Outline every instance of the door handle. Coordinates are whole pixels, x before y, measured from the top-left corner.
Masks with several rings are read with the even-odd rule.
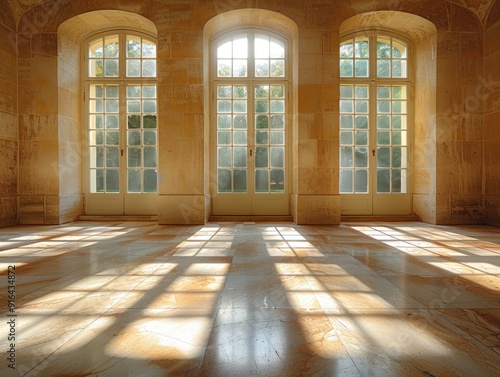
[[[250,149],[250,156],[251,158],[253,154],[253,150],[251,149]]]
[[[372,156],[375,156],[375,149],[372,149]]]

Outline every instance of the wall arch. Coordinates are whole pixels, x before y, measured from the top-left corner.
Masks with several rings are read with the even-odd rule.
[[[413,75],[414,85],[413,91],[414,95],[413,101],[414,105],[412,155],[410,162],[412,169],[412,209],[424,222],[437,223],[436,195],[437,189],[436,164],[436,128],[437,108],[436,104],[437,78],[437,59],[436,55],[437,29],[433,23],[417,15],[395,11],[378,11],[356,15],[344,21],[340,26],[339,31],[340,35],[346,35],[356,31],[369,30],[384,30],[394,32],[406,36],[412,44]]]
[[[205,166],[204,164],[205,192],[206,197],[210,198],[211,183],[214,184],[214,179],[211,179],[209,154],[210,148],[210,79],[211,43],[214,38],[222,33],[237,29],[254,27],[267,29],[279,34],[288,41],[289,53],[289,63],[292,67],[289,78],[290,97],[289,101],[290,105],[291,143],[292,165],[290,169],[292,176],[291,195],[297,192],[297,176],[294,172],[297,166],[297,136],[298,132],[297,128],[298,108],[297,102],[298,94],[298,26],[294,21],[280,13],[261,9],[243,9],[230,11],[217,15],[205,24],[203,34],[204,112]],[[210,209],[210,199],[209,199],[206,207]]]

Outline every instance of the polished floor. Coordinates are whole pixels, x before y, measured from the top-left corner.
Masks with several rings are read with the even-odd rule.
[[[164,226],[146,222],[77,222],[59,226],[22,226],[0,229],[0,259],[2,274],[0,289],[2,320],[0,324],[0,376],[142,376],[435,376],[500,377],[500,228],[481,226],[437,226],[415,222],[395,223],[346,223],[340,226],[299,226],[289,223],[224,223],[201,226]],[[9,313],[8,286],[15,287],[15,308]],[[14,371],[5,357],[14,342]],[[9,266],[15,266],[15,281],[7,279]],[[8,342],[13,317],[15,341]]]

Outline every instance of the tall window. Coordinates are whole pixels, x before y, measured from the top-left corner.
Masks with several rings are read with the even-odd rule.
[[[121,194],[116,205],[124,208],[109,211],[113,213],[127,213],[127,194],[129,200],[134,197],[138,199],[137,194],[157,193],[158,154],[157,145],[157,96],[156,73],[156,43],[152,37],[125,30],[121,30],[93,36],[86,41],[85,63],[86,67],[85,104],[86,109],[89,159],[87,165],[87,194]],[[108,196],[110,204],[115,197]]]
[[[409,46],[402,37],[369,32],[348,37],[341,42],[340,51],[340,193],[345,194],[404,194],[408,192],[408,128],[410,79],[408,57]]]
[[[232,203],[229,194],[236,194],[239,202],[251,203],[263,199],[265,194],[274,195],[274,199],[278,202],[277,194],[286,193],[287,165],[286,159],[287,107],[287,69],[286,62],[287,48],[286,41],[278,35],[259,29],[248,29],[222,35],[215,40],[214,95],[215,102],[214,123],[216,145],[215,162],[215,171],[217,178],[216,194],[223,194],[225,203]],[[242,210],[243,214],[249,214],[248,210]],[[216,204],[215,210],[221,207]],[[245,200],[243,194],[248,194]]]

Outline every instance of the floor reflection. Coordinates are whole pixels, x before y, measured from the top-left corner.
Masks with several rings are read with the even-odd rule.
[[[16,265],[16,312],[18,322],[16,371],[1,369],[5,375],[48,376],[87,375],[110,376],[363,376],[451,375],[484,376],[500,375],[500,233],[497,228],[482,226],[436,226],[419,223],[355,223],[338,226],[299,226],[292,224],[222,223],[203,226],[164,226],[146,222],[79,222],[60,226],[22,226],[0,229],[0,267],[4,278],[9,265]],[[1,312],[7,316],[7,281],[5,277],[0,283]],[[0,348],[7,349],[6,337],[0,339]]]

